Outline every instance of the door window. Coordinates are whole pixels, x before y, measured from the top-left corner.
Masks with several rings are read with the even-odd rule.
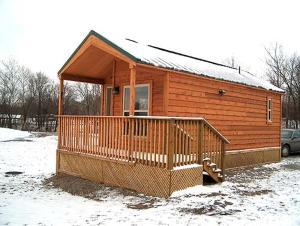
[[[140,85],[136,85],[135,88],[135,108],[134,115],[137,116],[147,116],[149,113],[149,85],[147,84],[144,84]],[[123,100],[123,112],[124,116],[129,116],[130,95],[130,88],[129,86],[125,86],[124,89]]]

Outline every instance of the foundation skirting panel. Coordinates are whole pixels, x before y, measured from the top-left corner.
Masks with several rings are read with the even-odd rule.
[[[281,148],[279,147],[270,147],[270,148],[248,149],[249,150],[228,151],[226,152],[225,157],[225,168],[231,168],[242,167],[246,166],[259,164],[266,163],[276,162],[280,161],[281,157]]]
[[[194,186],[203,184],[203,169],[202,165],[197,166],[197,167],[174,170],[168,170],[164,168],[139,164],[140,163],[135,164],[123,162],[114,162],[107,159],[102,159],[92,156],[68,152],[61,150],[57,150],[57,169],[58,173],[63,173],[76,176],[96,182],[108,185],[122,187],[149,195],[161,197],[169,197],[173,192]]]

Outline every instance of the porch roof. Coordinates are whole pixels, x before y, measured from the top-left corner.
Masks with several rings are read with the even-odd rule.
[[[76,54],[89,37],[92,36],[105,43],[118,52],[130,61],[137,63],[145,64],[167,69],[195,74],[201,76],[205,76],[221,80],[232,82],[279,92],[283,92],[283,90],[260,78],[248,72],[235,68],[199,58],[150,45],[144,45],[133,40],[127,39],[108,39],[94,31],[92,29],[84,40],[71,56],[58,73],[60,74],[68,64],[69,62]]]

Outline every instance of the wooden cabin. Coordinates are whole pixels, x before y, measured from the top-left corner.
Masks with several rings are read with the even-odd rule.
[[[57,173],[67,173],[110,185],[124,187],[152,195],[167,197],[175,191],[202,183],[204,170],[216,181],[223,181],[225,169],[268,162],[280,161],[281,105],[282,90],[264,81],[245,71],[158,47],[149,45],[144,45],[129,39],[108,39],[95,32],[91,31],[59,71],[60,86],[59,107],[59,139],[57,153]],[[103,89],[101,115],[93,116],[64,115],[63,102],[64,81],[66,80],[99,84]]]

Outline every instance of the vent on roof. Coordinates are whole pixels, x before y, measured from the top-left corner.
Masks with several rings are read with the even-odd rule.
[[[135,43],[139,43],[137,41],[127,38],[125,38],[125,40],[130,41]]]

